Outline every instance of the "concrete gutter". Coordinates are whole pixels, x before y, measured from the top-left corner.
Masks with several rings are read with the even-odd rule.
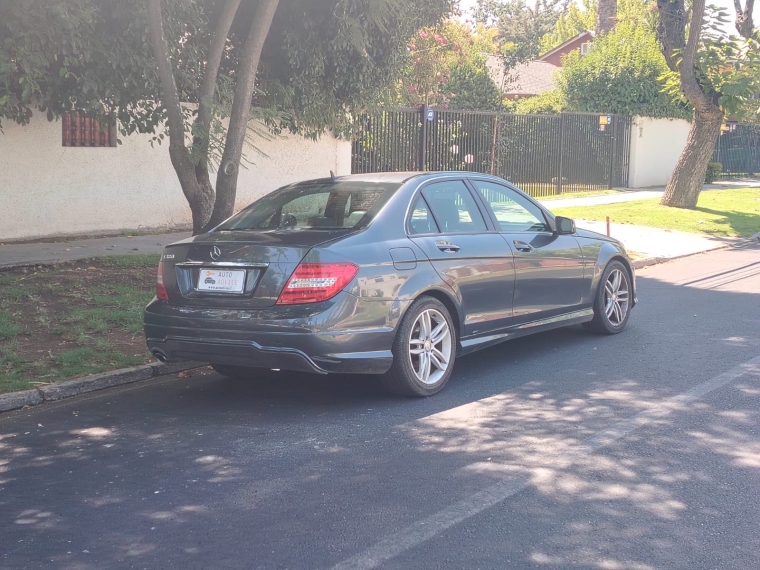
[[[184,362],[175,364],[152,363],[135,367],[116,370],[83,377],[57,383],[43,385],[37,388],[0,395],[0,413],[29,406],[33,406],[45,402],[57,401],[108,388],[150,379],[200,367],[205,365],[197,362]]]

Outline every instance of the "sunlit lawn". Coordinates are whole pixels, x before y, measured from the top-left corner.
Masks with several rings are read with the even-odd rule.
[[[659,204],[659,199],[646,200],[595,206],[556,208],[551,210],[556,214],[577,219],[604,221],[608,215],[611,222],[631,224],[721,236],[733,236],[748,237],[760,231],[760,189],[754,188],[702,191],[696,209],[692,210],[666,207]]]

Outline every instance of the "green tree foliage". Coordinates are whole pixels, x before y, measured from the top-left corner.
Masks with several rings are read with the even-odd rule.
[[[707,17],[702,33],[699,47],[696,51],[694,65],[699,83],[703,92],[708,96],[714,99],[724,114],[735,120],[757,121],[760,117],[760,101],[756,98],[760,90],[760,41],[754,38],[728,38],[722,28],[728,20],[728,15],[725,11],[708,8]],[[680,73],[666,68],[664,77],[665,83],[665,92],[687,104],[688,100],[681,88]]]
[[[490,111],[498,111],[501,107],[502,93],[491,78],[488,71],[483,64],[479,65],[471,62],[465,62],[454,66],[451,70],[450,79],[442,88],[447,92],[450,101],[448,106],[453,109]]]
[[[542,37],[540,41],[540,50],[542,54],[547,52],[587,30],[591,31],[595,30],[598,0],[581,0],[580,3],[572,3],[565,12],[560,15],[553,30]],[[651,30],[655,29],[657,20],[653,0],[617,0],[617,18],[618,22],[634,23],[644,26]]]
[[[6,118],[25,125],[36,109],[45,112],[51,121],[65,111],[86,111],[103,120],[107,114],[120,118],[124,132],[153,132],[162,121],[162,111],[148,101],[155,100],[158,87],[151,50],[147,37],[147,16],[142,3],[135,0],[26,0],[17,2],[0,1],[0,119]],[[171,0],[166,6],[169,23],[166,35],[178,44],[182,38],[196,32],[203,19],[200,8],[187,0]],[[178,88],[185,93],[191,92],[195,86],[190,70],[199,66],[203,52],[188,44],[182,50],[182,73],[178,74]],[[174,49],[172,56],[179,61],[179,49]]]
[[[87,111],[98,118],[117,117],[123,132],[154,132],[159,142],[168,133],[172,163],[192,211],[195,232],[232,214],[243,143],[251,117],[262,119],[272,130],[286,129],[316,136],[328,127],[340,131],[349,128],[349,113],[388,101],[408,62],[407,41],[418,29],[434,25],[453,9],[451,0],[167,0],[1,0],[0,5],[0,117],[26,123],[34,110],[45,111],[51,120],[68,110]],[[215,157],[221,163],[214,188],[208,174]],[[251,101],[260,110],[251,115]]]
[[[578,51],[567,55],[563,62],[563,66],[557,76],[560,90],[570,110],[583,112],[614,113],[655,117],[676,117],[687,118],[691,114],[686,105],[678,102],[664,92],[663,74],[667,72],[667,67],[654,34],[649,28],[634,21],[622,21],[611,32],[596,40],[590,52],[584,57]]]
[[[119,119],[142,130],[153,129],[163,110],[144,106],[145,101],[158,99],[158,82],[147,30],[148,24],[143,0],[27,0],[16,2],[5,0],[0,3],[0,117],[26,123],[35,108],[52,113],[51,119],[69,110],[120,112]],[[406,40],[422,25],[435,23],[451,9],[451,0],[416,0],[402,3],[395,0],[282,0],[271,30],[258,75],[257,105],[280,110],[284,128],[316,131],[343,124],[346,106],[359,109],[387,99],[389,90],[407,63]],[[204,59],[223,0],[163,0],[164,25],[181,99],[186,102],[198,102],[196,94],[202,76]],[[244,2],[235,19],[221,66],[217,96],[229,93],[234,84],[235,67],[249,20],[257,2]]]
[[[553,30],[542,37],[539,42],[539,50],[541,54],[547,53],[565,42],[588,30],[594,30],[596,23],[596,0],[582,0],[580,4],[574,3],[569,5],[567,9],[558,18]]]
[[[547,91],[536,96],[518,99],[515,103],[515,112],[521,114],[555,114],[569,110],[567,101],[565,99],[563,92],[558,90]]]
[[[450,19],[435,26],[426,27],[419,30],[408,43],[408,51],[407,62],[398,84],[398,94],[397,99],[402,105],[416,106],[422,103],[446,107],[457,94],[459,89],[480,88],[480,86],[492,92],[485,64],[485,54],[495,53],[499,50],[495,38],[498,32],[493,28],[486,28],[482,23],[473,28],[468,22]],[[474,102],[476,94],[468,95],[462,92],[460,100]],[[477,80],[474,76],[466,77],[467,70],[472,73],[477,72]],[[451,83],[453,79],[456,90],[451,88]],[[456,78],[453,71],[459,68]],[[478,86],[472,83],[479,81]]]
[[[279,10],[268,39],[262,61],[261,79],[266,95],[261,101],[269,107],[277,105],[283,112],[295,109],[290,129],[318,131],[344,126],[345,110],[362,110],[389,102],[396,83],[405,74],[409,61],[408,42],[420,28],[434,28],[453,8],[450,0],[283,0],[283,4]]]
[[[554,30],[557,20],[568,8],[571,0],[479,0],[475,12],[475,19],[480,22],[495,25],[499,32],[499,40],[502,45],[502,53],[506,70],[510,70],[519,64],[536,58],[541,50],[540,43],[543,37]]]

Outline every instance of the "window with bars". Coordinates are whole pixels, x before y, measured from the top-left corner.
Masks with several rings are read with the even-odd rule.
[[[84,113],[71,112],[63,114],[62,119],[62,145],[66,147],[117,147],[116,127],[115,124],[106,123],[92,118]]]

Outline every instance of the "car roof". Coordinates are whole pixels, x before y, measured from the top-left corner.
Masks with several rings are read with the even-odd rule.
[[[442,175],[461,176],[465,176],[469,177],[473,176],[491,178],[491,175],[477,172],[467,171],[404,171],[400,172],[383,172],[356,174],[346,175],[335,177],[334,180],[341,181],[372,182],[377,183],[386,182],[397,183],[401,184],[415,178],[424,177],[439,177]],[[316,180],[303,181],[306,182],[315,182]],[[329,178],[320,180],[332,180]]]

